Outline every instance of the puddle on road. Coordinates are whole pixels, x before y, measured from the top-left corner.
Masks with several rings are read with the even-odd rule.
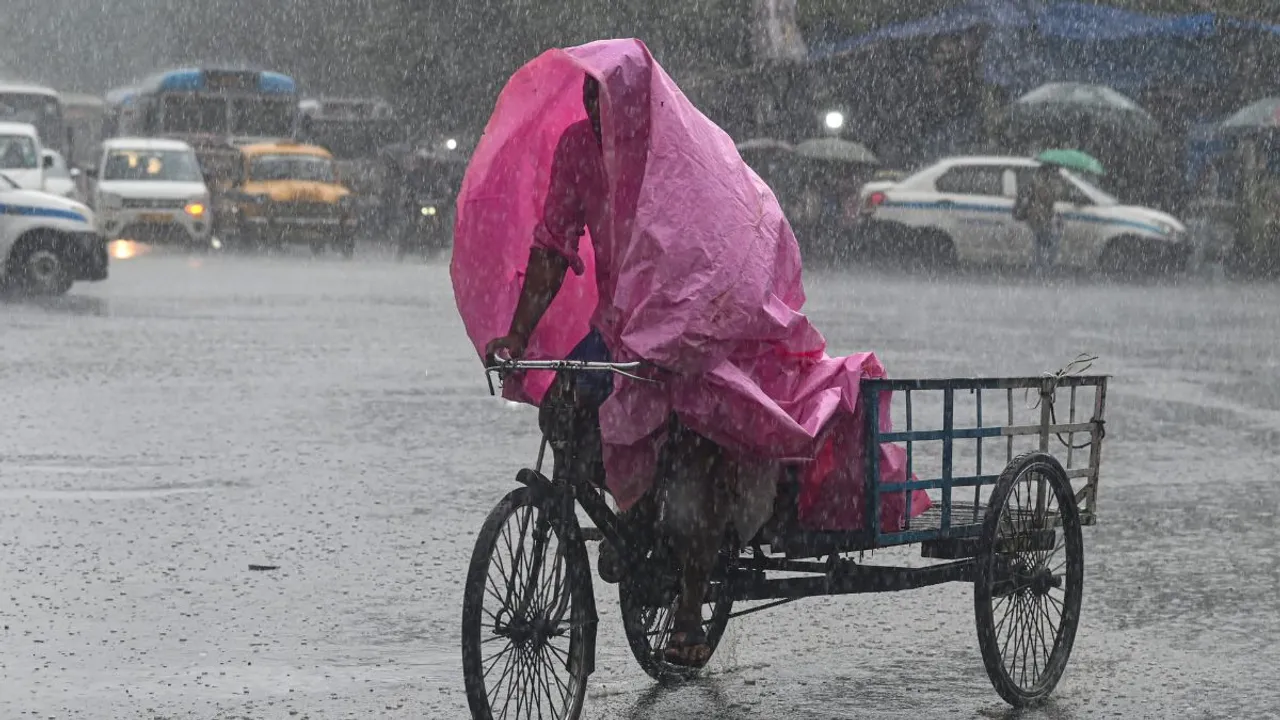
[[[73,500],[104,500],[157,498],[177,495],[206,493],[246,486],[246,483],[231,481],[208,481],[192,483],[178,483],[115,488],[107,487],[72,488],[57,489],[21,487],[0,489],[0,499]],[[45,471],[67,471],[63,468],[36,467],[30,468],[18,467],[11,470],[24,471],[30,470]]]

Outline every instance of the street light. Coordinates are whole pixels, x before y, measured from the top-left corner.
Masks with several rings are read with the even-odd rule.
[[[448,150],[454,150],[458,147],[458,143],[456,139],[450,138],[446,140],[445,145]]]
[[[833,131],[841,129],[845,122],[845,117],[842,112],[833,110],[826,113],[824,120],[825,125],[828,129]]]

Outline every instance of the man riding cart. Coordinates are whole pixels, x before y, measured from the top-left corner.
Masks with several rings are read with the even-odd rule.
[[[805,519],[820,526],[862,523],[852,504],[824,504],[824,497],[856,494],[864,481],[855,413],[864,405],[858,395],[860,379],[885,375],[873,354],[827,356],[824,338],[800,311],[805,299],[798,245],[772,191],[741,159],[730,138],[690,104],[638,40],[618,40],[547,53],[520,70],[507,85],[473,157],[459,198],[452,269],[456,299],[470,338],[488,364],[507,358],[643,361],[656,382],[620,376],[558,378],[532,371],[509,376],[502,392],[510,400],[550,406],[572,402],[590,422],[598,416],[600,461],[607,490],[632,523],[657,525],[677,550],[682,571],[681,589],[665,660],[676,665],[701,667],[711,653],[700,621],[712,567],[727,530],[747,541],[770,516],[782,462],[810,458],[803,471]],[[886,527],[898,527],[906,515],[906,492],[883,495],[881,517]],[[885,472],[903,473],[902,449],[882,446]],[[616,581],[606,547],[600,561],[601,576]],[[913,492],[913,515],[929,507],[927,495]],[[660,453],[672,472],[655,483]]]

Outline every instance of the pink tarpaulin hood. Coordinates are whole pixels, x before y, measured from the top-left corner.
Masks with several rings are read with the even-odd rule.
[[[488,340],[505,334],[519,294],[523,270],[546,195],[552,157],[562,131],[585,117],[580,89],[584,72],[600,80],[603,145],[618,266],[615,297],[606,299],[619,323],[607,340],[618,357],[641,358],[679,372],[698,372],[715,366],[748,341],[785,342],[799,352],[821,355],[824,342],[798,312],[804,300],[799,250],[772,192],[740,158],[732,139],[691,104],[638,40],[617,40],[546,52],[515,73],[504,90],[470,165],[459,199],[452,270],[458,305],[471,340],[480,352]],[[584,334],[597,301],[592,253],[586,251],[587,272],[571,276],[530,341],[529,357],[563,357]],[[540,399],[548,377],[508,385],[508,398],[530,400]]]
[[[660,386],[616,378],[617,388],[600,412],[609,487],[623,509],[640,496],[651,482],[665,420],[674,411],[688,426],[745,459],[810,458],[801,499],[801,517],[814,526],[852,528],[861,524],[864,443],[860,442],[859,380],[884,375],[882,366],[870,352],[836,359],[826,355],[824,339],[800,311],[805,299],[798,245],[772,191],[741,159],[731,138],[693,106],[638,40],[613,40],[546,52],[519,70],[506,85],[468,168],[458,201],[451,272],[459,311],[477,352],[508,330],[547,193],[554,150],[567,127],[587,117],[581,101],[584,72],[600,81],[602,146],[609,208],[607,229],[613,282],[598,299],[594,255],[586,237],[580,245],[586,272],[570,275],[529,341],[527,358],[563,358],[587,332],[590,317],[606,317],[608,326],[600,328],[614,360],[643,359],[676,373]],[[532,372],[504,383],[506,398],[537,403],[552,378]],[[887,479],[904,478],[902,450],[884,445],[881,466]],[[882,500],[885,527],[897,527],[904,510],[900,492]],[[912,507],[923,512],[929,501],[921,492]],[[887,395],[880,419],[888,430]]]

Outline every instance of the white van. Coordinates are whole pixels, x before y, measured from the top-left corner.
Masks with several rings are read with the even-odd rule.
[[[114,138],[104,142],[98,167],[88,173],[97,180],[92,195],[92,204],[98,216],[99,226],[108,240],[123,238],[151,243],[189,244],[206,247],[211,243],[210,195],[195,153],[190,145],[177,139]]]
[[[35,126],[27,123],[7,122],[0,122],[0,172],[23,189],[38,191],[44,190],[44,161],[41,143]]]

